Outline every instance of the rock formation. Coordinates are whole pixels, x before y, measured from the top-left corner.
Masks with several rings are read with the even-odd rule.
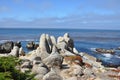
[[[23,49],[16,46],[14,46],[12,50],[9,54],[10,55],[16,56],[20,58],[22,61],[21,66],[20,64],[20,69],[22,72],[31,71],[31,73],[35,74],[35,79],[40,80],[110,80],[119,79],[120,75],[119,72],[120,72],[119,70],[110,71],[110,69],[105,67],[101,65],[101,62],[96,62],[97,59],[96,58],[91,56],[86,53],[80,52],[80,54],[74,46],[74,43],[72,38],[70,37],[68,33],[65,33],[63,37],[58,37],[56,43],[56,39],[54,36],[50,36],[47,34],[43,34],[40,36],[40,40],[39,45],[36,49],[30,52],[24,56],[18,56],[23,54]],[[111,75],[112,71],[113,72],[115,72],[115,73],[115,75],[113,74]],[[108,73],[109,72],[111,73]]]

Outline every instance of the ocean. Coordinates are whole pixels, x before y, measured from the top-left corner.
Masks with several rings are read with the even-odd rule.
[[[101,59],[103,63],[102,64],[106,66],[112,64],[117,65],[115,66],[119,66],[120,64],[120,50],[116,50],[116,53],[114,55],[108,54],[98,54],[91,50],[93,48],[100,48],[111,49],[115,49],[119,47],[120,47],[120,30],[95,30],[89,29],[91,30],[85,29],[31,29],[23,28],[25,29],[19,28],[0,28],[0,43],[2,43],[6,41],[21,41],[22,45],[23,49],[24,47],[25,52],[26,52],[30,51],[26,49],[26,45],[28,41],[35,41],[37,44],[39,41],[40,36],[43,32],[44,33],[55,36],[57,38],[59,36],[63,36],[66,32],[70,34],[70,37],[74,40],[74,44],[78,51],[83,52],[85,52],[91,55],[97,57],[95,58]]]

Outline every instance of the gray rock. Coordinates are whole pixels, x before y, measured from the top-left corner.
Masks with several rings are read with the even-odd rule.
[[[86,75],[94,75],[94,73],[91,68],[87,68],[85,69],[84,69],[83,73]]]
[[[34,65],[32,69],[32,73],[37,74],[46,75],[44,74],[48,73],[48,69],[44,67],[42,67],[38,65]]]
[[[64,38],[60,36],[60,37],[57,38],[57,43],[59,43],[64,41]]]
[[[7,55],[11,55],[14,56],[19,57],[19,48],[16,46],[14,46],[10,53]]]
[[[22,46],[19,50],[19,56],[25,56],[25,51],[24,53]]]
[[[50,36],[47,34],[46,35],[46,39],[50,49],[50,52],[48,53],[51,53],[53,44],[52,43]]]
[[[38,54],[40,55],[38,56],[40,56],[42,60],[48,57],[49,55],[51,55],[46,52],[42,52]]]
[[[65,41],[61,41],[63,42],[57,43],[57,48],[60,50],[68,49],[68,47]]]
[[[42,62],[40,57],[35,57],[33,61],[33,65],[40,64]]]
[[[54,46],[51,54],[49,55],[51,56],[49,56],[42,61],[48,66],[48,68],[55,67],[61,68],[63,60],[63,58],[57,51],[56,47]]]
[[[64,80],[62,78],[56,71],[52,70],[46,74],[43,78],[43,80]]]
[[[21,71],[24,72],[29,71],[32,67],[32,65],[30,61],[28,60],[24,62],[23,63],[21,66]]]
[[[50,50],[49,45],[47,41],[46,36],[45,34],[42,34],[40,38],[40,41],[39,46],[41,50],[41,52],[45,52],[50,53]]]
[[[67,79],[64,80],[78,80],[78,78],[74,76],[75,77],[71,77]],[[81,79],[80,78],[80,80],[81,80]]]
[[[83,75],[83,71],[81,66],[79,65],[73,65],[71,68],[71,74],[70,72],[71,75],[79,77]]]
[[[37,74],[34,78],[37,80],[42,80],[42,79],[44,75],[40,74]]]
[[[6,42],[0,45],[0,53],[10,53],[13,48],[14,44],[12,41],[7,41],[9,42]]]
[[[63,37],[64,37],[65,42],[67,43],[68,49],[69,51],[73,52],[73,50],[74,44],[72,39],[70,38],[68,33],[65,33]]]
[[[21,66],[21,68],[32,68],[32,65],[30,61],[28,61],[24,62]]]
[[[56,38],[54,36],[50,36],[50,38],[52,42],[53,46],[54,45],[58,44],[56,42]]]

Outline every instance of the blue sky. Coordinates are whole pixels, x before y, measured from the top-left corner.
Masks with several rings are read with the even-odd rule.
[[[120,0],[0,0],[0,28],[17,28],[21,27],[26,28],[70,28],[89,29],[120,29]]]

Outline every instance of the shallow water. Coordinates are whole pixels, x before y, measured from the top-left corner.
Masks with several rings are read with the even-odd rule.
[[[68,32],[70,34],[71,38],[73,38],[75,46],[76,47],[78,51],[85,52],[98,58],[102,60],[104,65],[111,64],[111,63],[116,65],[120,65],[120,52],[118,49],[114,55],[106,54],[102,55],[104,54],[98,54],[92,51],[91,48],[104,48],[109,49],[113,48],[115,49],[120,46],[120,31],[118,30],[91,30],[75,29],[0,29],[0,43],[4,42],[8,40],[17,41],[21,41],[22,43],[22,45],[25,51],[28,52],[27,48],[26,50],[26,45],[28,41],[33,41],[38,42],[39,40],[39,38],[42,33],[46,33],[50,35],[54,35],[57,39],[58,36],[63,36],[64,34],[64,33]]]

